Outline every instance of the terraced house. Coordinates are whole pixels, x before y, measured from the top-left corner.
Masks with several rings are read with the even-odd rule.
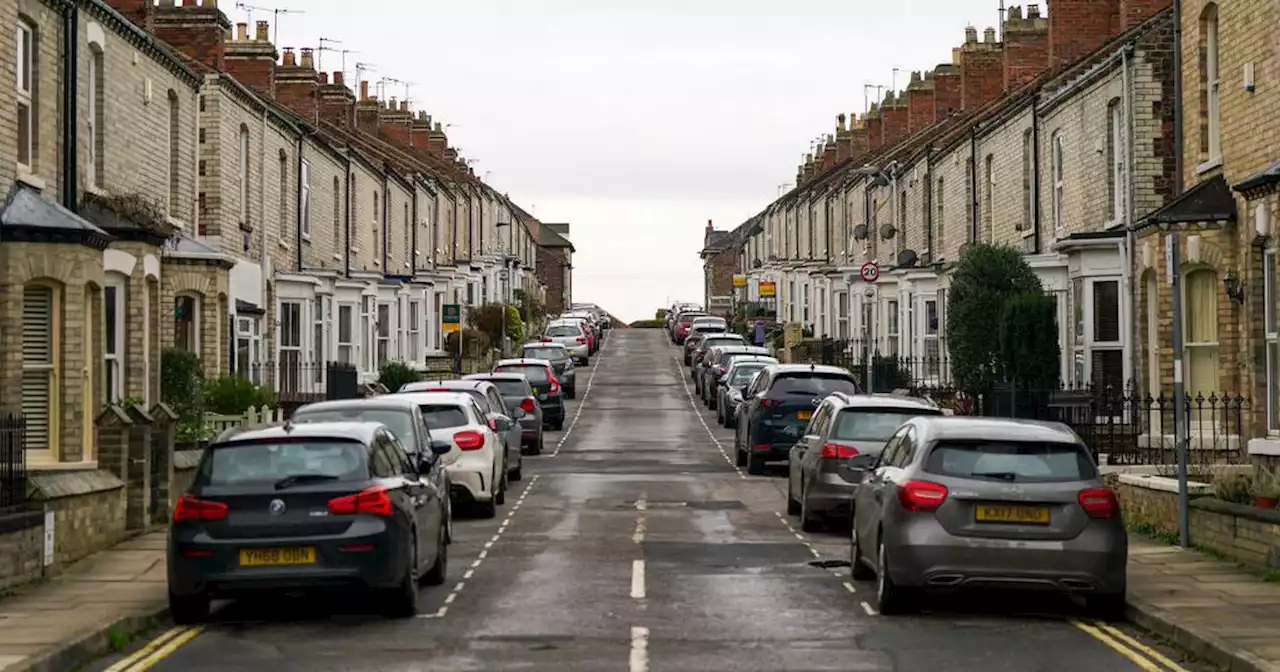
[[[450,146],[440,123],[402,103],[374,99],[362,81],[358,99],[339,73],[316,72],[311,49],[277,51],[265,23],[232,25],[214,0],[24,0],[0,4],[0,18],[15,29],[0,34],[0,49],[13,79],[0,93],[10,113],[0,118],[0,186],[6,194],[0,228],[0,411],[20,413],[25,425],[25,461],[34,498],[59,499],[59,546],[80,544],[59,557],[69,561],[118,536],[126,525],[146,524],[133,513],[140,493],[165,478],[161,470],[146,478],[103,442],[104,422],[130,423],[130,415],[100,415],[110,403],[158,412],[164,348],[180,348],[196,354],[206,377],[241,374],[284,394],[324,394],[331,363],[351,364],[366,383],[390,360],[424,368],[432,354],[443,354],[442,305],[514,300],[515,289],[540,298],[546,292],[536,276],[539,222],[473,174]]]

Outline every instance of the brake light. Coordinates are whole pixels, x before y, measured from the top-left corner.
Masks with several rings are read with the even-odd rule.
[[[723,365],[718,365],[715,370],[717,375],[722,375],[726,372],[727,368]]]
[[[830,443],[828,443],[823,446],[819,457],[826,459],[845,459],[857,457],[859,453],[857,449],[852,447]]]
[[[462,450],[467,451],[480,449],[484,443],[484,438],[481,433],[473,431],[462,431],[454,435],[453,439],[455,444]]]
[[[554,375],[552,371],[548,368],[547,373],[550,384],[549,393],[556,393],[560,391],[561,387],[559,382]]]
[[[1117,516],[1119,508],[1118,501],[1113,491],[1108,488],[1095,488],[1081,491],[1078,495],[1079,504],[1091,518],[1100,519],[1111,519]]]
[[[334,515],[355,515],[362,514],[384,516],[390,517],[393,512],[393,505],[386,488],[379,486],[373,486],[353,495],[344,496],[333,499],[328,502],[328,511]]]
[[[536,409],[536,401],[531,397],[526,397],[520,402],[520,409],[527,413],[533,413]]]
[[[229,508],[225,503],[201,500],[185,494],[178,501],[174,509],[172,521],[176,523],[196,520],[205,521],[215,521],[225,519]]]
[[[588,342],[586,338],[582,337],[579,337],[575,339],[578,344],[584,344]]]
[[[899,485],[897,493],[900,504],[908,511],[925,512],[931,512],[937,510],[944,502],[949,494],[946,486],[926,481],[913,480]]]
[[[545,337],[541,340],[544,342],[553,342],[553,339],[550,337]]]
[[[495,418],[488,418],[488,425],[492,430],[497,431],[497,424]]]
[[[778,399],[761,399],[761,405],[765,407],[778,407],[782,405],[782,401]]]
[[[759,452],[767,452],[772,448],[771,444],[765,443],[758,444],[754,444],[753,449]]]

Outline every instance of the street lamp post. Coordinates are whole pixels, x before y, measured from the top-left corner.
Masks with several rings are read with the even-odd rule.
[[[499,251],[502,262],[502,267],[499,277],[499,288],[501,293],[502,321],[502,350],[504,357],[507,353],[507,323],[509,279],[508,261],[506,251],[507,247],[505,238],[503,238],[503,229],[510,228],[510,222],[499,221],[494,225],[498,230]]]

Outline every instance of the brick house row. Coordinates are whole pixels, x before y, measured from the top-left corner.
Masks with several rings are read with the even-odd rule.
[[[0,57],[11,83],[1,88],[0,187],[7,196],[0,218],[0,407],[25,413],[28,468],[94,468],[94,418],[107,401],[135,400],[149,407],[160,399],[161,350],[177,346],[199,355],[207,377],[239,372],[278,388],[324,391],[326,362],[351,362],[368,381],[391,359],[421,366],[442,348],[441,305],[514,300],[517,290],[548,301],[540,273],[542,224],[474,175],[449,144],[440,122],[402,102],[372,98],[364,81],[354,93],[339,73],[316,72],[311,49],[276,51],[265,23],[232,25],[214,0],[18,0],[0,4]],[[563,235],[551,249],[571,267]]]
[[[837,338],[861,339],[879,352],[931,361],[916,378],[946,377],[945,320],[950,271],[967,245],[981,242],[1020,248],[1058,306],[1061,377],[1067,384],[1112,385],[1154,395],[1172,391],[1171,290],[1165,267],[1166,232],[1179,244],[1187,393],[1241,395],[1252,400],[1233,441],[1249,440],[1250,452],[1280,453],[1280,322],[1277,317],[1275,235],[1272,228],[1280,166],[1274,35],[1280,25],[1276,4],[1262,0],[1182,2],[1180,45],[1170,0],[1054,0],[1048,13],[1033,4],[1009,8],[1001,30],[968,28],[950,62],[913,74],[905,90],[891,91],[865,115],[838,116],[835,132],[798,168],[796,187],[737,228],[739,266],[749,277],[741,299],[756,301],[760,281],[776,282],[779,318]],[[1181,148],[1177,146],[1175,81],[1182,77]],[[882,272],[876,283],[863,282],[859,270],[868,261]],[[1181,49],[1183,69],[1175,71],[1174,52]]]

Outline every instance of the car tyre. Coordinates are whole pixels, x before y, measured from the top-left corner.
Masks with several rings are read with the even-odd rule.
[[[1125,590],[1118,592],[1090,595],[1085,598],[1087,609],[1097,618],[1109,621],[1118,621],[1124,619],[1127,601]]]
[[[448,537],[445,525],[441,524],[436,559],[433,565],[423,577],[423,582],[427,585],[436,586],[443,585],[447,579],[448,543]]]
[[[799,505],[800,509],[799,513],[801,525],[802,532],[812,533],[822,531],[825,526],[823,520],[814,516],[809,509],[807,494],[803,489]]]
[[[747,459],[745,453],[740,447],[735,447],[735,463],[737,467],[742,467],[747,465]]]
[[[763,475],[765,471],[765,458],[752,455],[749,455],[747,459],[747,468],[748,474],[755,475]]]
[[[566,388],[566,394],[567,398],[572,399],[576,399],[576,386],[574,387],[570,387]]]
[[[497,495],[496,494],[487,501],[478,502],[478,513],[480,518],[485,519],[492,519],[496,517],[498,503],[496,500]]]
[[[522,459],[519,459],[514,470],[508,472],[508,477],[510,481],[515,482],[521,481],[523,477],[522,464]]]
[[[877,611],[882,615],[896,615],[905,613],[910,610],[910,597],[907,591],[893,583],[889,573],[888,553],[882,541],[877,548],[876,593]]]
[[[790,474],[788,474],[787,508],[787,515],[794,516],[801,514],[801,505],[795,500],[791,482]]]
[[[861,559],[861,550],[856,527],[851,518],[850,557],[850,563],[851,577],[855,580],[863,581],[875,579],[877,574]]]
[[[725,417],[725,421],[724,426],[731,429],[736,428],[736,415],[731,414],[726,411]]]
[[[508,482],[507,473],[504,468],[498,487],[493,499],[496,505],[505,505],[505,496]]]
[[[171,590],[168,597],[171,618],[176,625],[198,625],[208,619],[211,599],[204,594],[188,595],[175,595]]]
[[[415,616],[418,612],[418,591],[419,577],[417,564],[418,560],[416,548],[416,531],[410,538],[410,554],[409,563],[404,576],[396,587],[390,589],[386,598],[386,609],[390,616],[400,618],[407,618]]]
[[[544,447],[544,437],[543,432],[539,428],[535,442],[531,452],[534,455],[541,455]]]
[[[725,417],[722,409],[718,407],[717,409],[717,423],[721,426],[725,426]]]
[[[562,431],[563,429],[564,422],[562,419],[556,421],[552,423],[552,427],[554,431]]]
[[[706,398],[709,410],[719,410],[718,398],[717,395],[708,395],[704,398]]]

